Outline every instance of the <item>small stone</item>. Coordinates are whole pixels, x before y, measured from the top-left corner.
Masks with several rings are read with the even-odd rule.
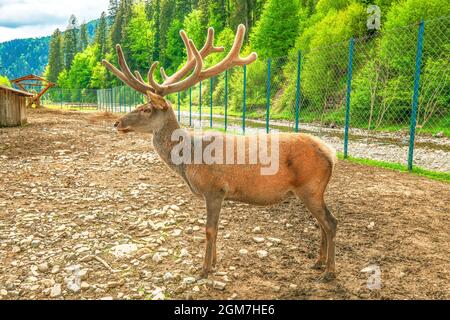
[[[267,257],[268,256],[268,252],[264,250],[258,250],[257,252],[257,256],[261,259],[263,259]]]
[[[171,205],[170,208],[171,209],[174,211],[178,211],[176,212],[180,211],[180,209],[177,205]]]
[[[374,229],[375,223],[374,222],[370,222],[368,226],[366,227],[370,230]]]
[[[73,282],[69,282],[68,284],[67,282],[67,289],[72,292],[74,293],[78,293],[79,292],[81,288],[80,285],[82,284],[78,285],[77,283]]]
[[[31,242],[31,247],[35,248],[38,247],[41,243],[41,241],[37,239],[33,240]]]
[[[165,296],[164,291],[162,288],[156,288],[156,289],[152,291],[152,300],[165,300]]]
[[[173,279],[174,277],[172,273],[168,272],[166,272],[163,277],[164,282],[165,281],[169,281]]]
[[[254,228],[252,232],[258,234],[260,234],[262,232],[260,227],[258,226]]]
[[[0,291],[0,296],[2,296],[6,297],[8,294],[7,290],[3,289],[1,290]]]
[[[298,285],[294,284],[290,284],[289,287],[289,289],[294,290],[296,290],[298,287]]]
[[[183,283],[188,284],[192,284],[196,282],[196,279],[193,277],[187,277],[183,279]]]
[[[17,253],[21,252],[21,248],[17,246],[13,246],[12,251],[13,253]]]
[[[181,249],[180,253],[180,257],[189,257],[190,255],[187,249],[183,248],[184,249]]]
[[[171,235],[175,237],[179,237],[181,235],[182,231],[183,230],[177,229],[173,230],[173,231]]]
[[[152,260],[157,263],[161,263],[163,259],[163,256],[158,252],[157,252],[153,255]]]
[[[279,244],[283,241],[280,239],[271,237],[267,239],[269,241],[276,244]]]
[[[265,240],[265,238],[263,237],[254,237],[253,240],[257,243],[263,243]]]
[[[82,280],[86,280],[88,277],[88,269],[84,269],[80,270],[77,274],[78,277]]]
[[[122,245],[118,245],[111,248],[111,253],[115,256],[119,258],[127,257],[129,256],[138,250],[138,248],[136,244],[120,244]]]
[[[50,270],[51,274],[55,274],[59,272],[60,270],[60,269],[59,265],[54,265],[51,270],[51,272]]]
[[[271,288],[276,292],[280,292],[281,288],[280,286],[275,285]]]
[[[86,282],[82,282],[81,284],[81,288],[82,290],[86,290],[90,288],[90,284]]]
[[[60,296],[62,292],[61,285],[62,284],[55,284],[52,288],[50,292],[50,297],[55,298]]]
[[[241,249],[239,252],[240,255],[242,256],[246,256],[248,254],[248,250],[246,249]]]
[[[39,271],[44,273],[48,271],[49,269],[48,263],[44,262],[45,263],[42,263],[38,265],[38,269]]]
[[[223,291],[225,289],[226,285],[226,283],[218,281],[213,281],[213,288],[219,290]]]
[[[108,296],[100,298],[100,300],[108,301],[113,300],[114,300],[112,296]]]
[[[107,288],[112,289],[117,287],[120,286],[120,282],[114,281],[109,282],[107,284]]]

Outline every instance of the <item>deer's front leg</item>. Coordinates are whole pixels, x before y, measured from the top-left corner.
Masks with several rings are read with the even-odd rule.
[[[206,235],[206,249],[203,268],[202,277],[206,278],[211,270],[213,259],[216,260],[215,256],[216,252],[215,248],[218,229],[219,218],[223,200],[223,194],[215,194],[213,195],[205,196],[207,210]]]

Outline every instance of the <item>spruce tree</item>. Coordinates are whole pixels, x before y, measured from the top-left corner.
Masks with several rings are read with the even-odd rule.
[[[155,0],[151,1],[151,12],[150,12],[152,15],[151,19],[154,21],[155,31],[154,47],[153,54],[153,61],[159,61],[160,55],[160,39],[161,35],[160,28],[160,23],[161,5],[161,1],[159,0]]]
[[[125,10],[124,7],[125,1],[121,1],[117,9],[111,29],[111,37],[112,45],[114,46],[117,44],[121,43],[122,37],[122,30],[124,26],[124,14]]]
[[[106,13],[102,12],[99,22],[96,29],[94,41],[95,43],[98,47],[98,56],[99,54],[98,60],[99,60],[103,59],[108,51],[107,26]]]
[[[108,13],[111,19],[114,20],[116,16],[119,5],[119,0],[110,0],[109,3]]]
[[[64,34],[64,63],[66,69],[70,69],[73,60],[75,56],[78,51],[78,45],[77,32],[78,34],[77,25],[78,27],[76,16],[72,15],[69,20],[68,26]]]
[[[84,51],[87,47],[89,44],[89,37],[86,23],[84,22],[80,27],[80,51]]]
[[[186,15],[187,16],[192,10],[192,1],[190,0],[175,0],[175,13],[176,19],[180,20],[178,21],[183,21]],[[173,24],[173,23],[174,22],[170,23]]]
[[[64,69],[64,65],[62,47],[62,34],[60,30],[56,29],[54,33],[52,34],[50,44],[49,53],[48,72],[47,77],[49,81],[56,83],[58,79],[59,73]]]
[[[202,27],[203,25],[206,29],[209,21],[209,10],[210,2],[214,2],[215,1],[205,0],[198,0],[198,9],[202,12],[201,21]]]
[[[165,60],[166,62],[165,54],[167,47],[167,38],[170,24],[173,19],[175,11],[175,3],[171,0],[161,0],[161,11],[160,16],[165,18],[160,19],[160,26],[159,30],[160,34],[160,39],[159,48],[161,56],[160,57],[162,64],[166,66]]]
[[[209,17],[207,25],[210,26],[214,27],[217,33],[219,33],[225,28],[227,19],[226,6],[225,0],[218,0],[216,1],[211,1],[209,4],[208,10],[209,14]]]

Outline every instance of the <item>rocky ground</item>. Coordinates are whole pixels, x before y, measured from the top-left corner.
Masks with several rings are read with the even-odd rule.
[[[35,111],[29,115],[29,125],[22,128],[0,128],[0,299],[401,299],[408,298],[431,299],[449,299],[450,185],[412,175],[344,162],[340,162],[327,194],[327,203],[340,222],[337,239],[337,280],[325,284],[317,280],[320,274],[310,268],[318,254],[319,232],[316,223],[300,202],[294,199],[270,208],[260,208],[226,201],[223,210],[218,241],[218,269],[208,280],[198,280],[204,248],[205,207],[202,200],[194,197],[180,179],[163,165],[151,147],[149,135],[118,135],[110,128],[114,117],[103,114],[85,114],[73,112]],[[380,267],[381,289],[371,289],[367,287],[370,266]]]

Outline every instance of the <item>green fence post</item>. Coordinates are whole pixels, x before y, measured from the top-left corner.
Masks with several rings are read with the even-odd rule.
[[[417,46],[417,50],[415,68],[414,88],[413,97],[411,117],[410,130],[410,137],[408,157],[408,170],[412,172],[413,166],[413,161],[415,138],[415,134],[417,122],[417,113],[419,96],[420,82],[420,77],[422,61],[423,42],[424,30],[424,22],[422,19],[419,25]]]
[[[227,127],[228,123],[227,124],[228,108],[228,70],[226,70],[225,73],[225,95],[224,99],[225,107],[225,112],[224,127],[225,131],[227,131]]]
[[[124,87],[119,87],[119,110],[120,114],[122,111],[122,107],[124,104],[124,93],[123,91]]]
[[[111,101],[112,111],[110,111],[114,113],[116,112],[115,107],[115,91],[114,87],[112,88],[111,89]]]
[[[242,124],[242,128],[243,134],[245,134],[246,128],[246,93],[247,75],[247,67],[245,64],[243,67],[244,78],[243,81],[243,105]]]
[[[62,110],[63,104],[63,97],[62,88],[60,88],[59,92],[60,90],[60,104]]]
[[[192,88],[189,88],[189,126],[192,127]]]
[[[178,92],[177,97],[177,102],[178,118],[178,122],[182,121],[181,120],[180,110],[181,106],[180,96],[180,92]]]
[[[297,69],[296,86],[296,90],[295,111],[295,132],[299,132],[299,114],[300,110],[301,90],[301,86],[300,88],[301,80],[301,52],[299,49],[297,59]]]
[[[348,67],[347,82],[346,105],[345,123],[344,142],[344,158],[348,158],[348,140],[350,120],[350,113],[351,91],[352,78],[353,66],[353,58],[354,44],[354,40],[353,36],[350,40],[349,45],[349,54]]]
[[[213,77],[211,77],[210,80],[210,128],[214,127],[213,126]]]
[[[270,105],[271,85],[271,60],[269,57],[267,68],[268,68],[267,75],[267,81],[266,100],[266,133],[269,133],[270,129],[269,130],[270,112]]]
[[[200,127],[202,127],[202,83],[200,80],[199,87],[199,115]]]

